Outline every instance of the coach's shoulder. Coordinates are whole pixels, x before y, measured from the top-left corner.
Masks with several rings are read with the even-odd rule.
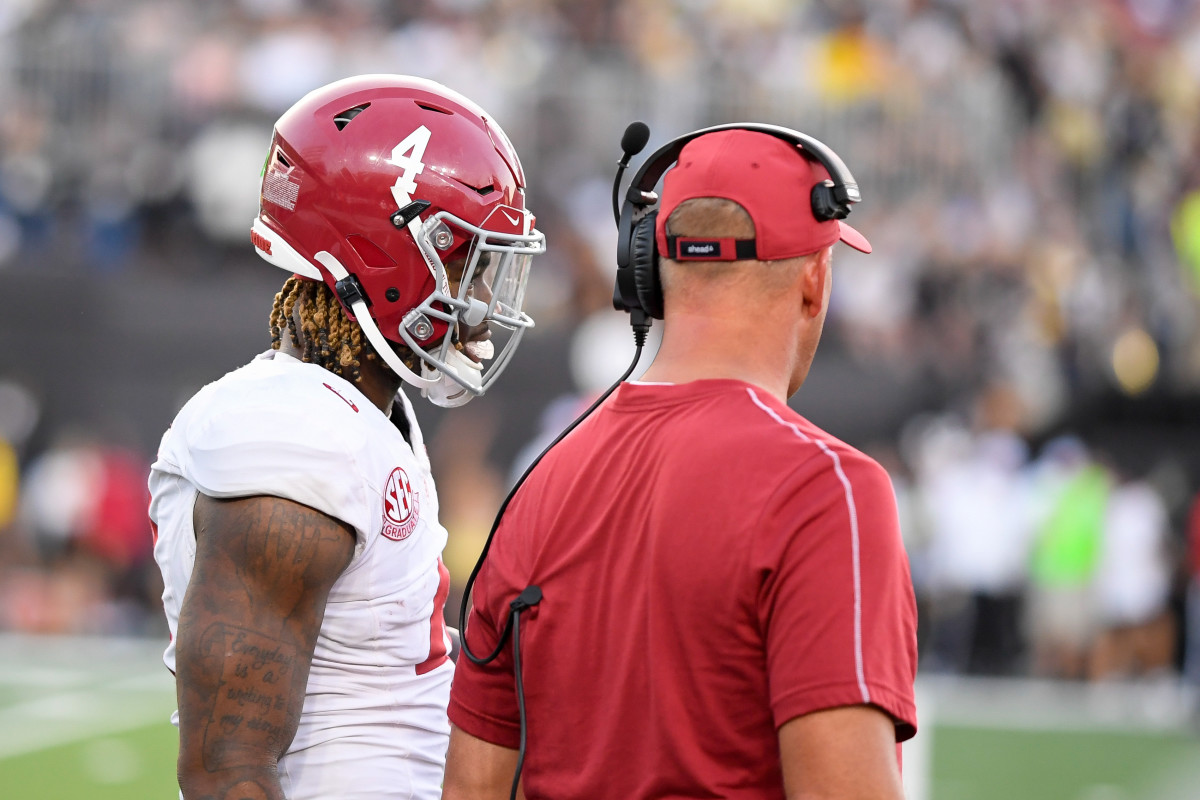
[[[810,471],[834,485],[849,484],[850,490],[863,495],[883,492],[890,497],[894,492],[890,475],[884,467],[873,457],[813,424],[797,414],[799,428],[810,444],[812,458],[808,460]]]

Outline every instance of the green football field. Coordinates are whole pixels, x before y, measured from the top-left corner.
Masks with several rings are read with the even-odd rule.
[[[1136,687],[1087,687],[1040,684],[923,680],[919,691],[923,717],[919,745],[905,750],[909,800],[1200,800],[1200,742],[1187,727],[1186,695],[1171,685]],[[174,774],[177,733],[168,720],[174,705],[173,681],[161,662],[161,645],[155,642],[35,638],[0,636],[0,797],[4,800],[133,800],[177,797]]]
[[[35,638],[0,636],[0,797],[4,800],[49,800],[177,798],[173,766],[179,738],[169,719],[174,706],[173,679],[161,661],[161,643],[122,640]]]

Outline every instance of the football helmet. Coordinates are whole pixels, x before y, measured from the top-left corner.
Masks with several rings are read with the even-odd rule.
[[[436,82],[400,75],[365,75],[338,81],[307,94],[277,120],[262,176],[259,214],[252,223],[251,239],[260,257],[298,276],[327,283],[362,330],[376,353],[398,375],[439,406],[457,406],[486,391],[505,368],[525,331],[535,323],[523,309],[530,260],[545,250],[545,242],[524,202],[525,178],[515,150],[497,123],[469,99]],[[404,364],[392,343],[404,343],[421,361],[419,374]]]

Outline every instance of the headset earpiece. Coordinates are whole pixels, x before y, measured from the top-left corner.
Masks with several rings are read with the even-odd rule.
[[[814,186],[811,193],[811,200],[813,212],[816,219],[820,221],[825,221],[845,218],[850,213],[849,204],[839,203],[834,194],[834,187],[833,182],[828,180]]]
[[[642,309],[653,319],[663,319],[663,298],[660,277],[655,228],[657,215],[657,211],[651,211],[635,223],[631,238],[630,249],[631,266],[638,301]]]

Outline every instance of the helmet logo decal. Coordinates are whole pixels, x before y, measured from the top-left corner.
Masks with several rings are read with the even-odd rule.
[[[418,522],[419,506],[419,493],[413,489],[410,479],[402,468],[397,467],[390,473],[385,486],[383,500],[384,501],[382,527],[381,532],[385,537],[395,541],[402,541],[410,536]]]
[[[416,177],[423,172],[425,165],[422,159],[431,135],[427,127],[421,125],[393,148],[390,158],[386,161],[402,170],[391,190],[398,207],[402,208],[412,202],[412,195],[417,191]]]
[[[258,231],[251,229],[251,240],[253,245],[258,249],[268,255],[272,254],[272,242]]]
[[[501,205],[494,208],[482,225],[485,230],[498,233],[522,235],[528,233],[528,227],[526,223],[527,215],[525,211],[514,207]]]

